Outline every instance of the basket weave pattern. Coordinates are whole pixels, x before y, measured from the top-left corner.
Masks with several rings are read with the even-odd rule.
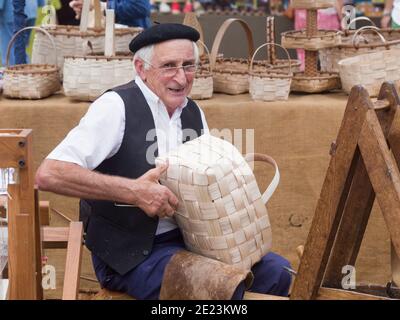
[[[189,96],[193,99],[208,99],[212,97],[213,91],[213,78],[211,73],[209,73],[204,76],[198,75],[197,74],[194,80],[192,88]]]
[[[336,46],[339,45],[341,40],[340,35],[337,31],[323,30],[318,30],[315,36],[308,37],[305,30],[299,31],[289,31],[282,33],[282,46],[286,48],[290,48],[294,49],[301,48],[307,50],[319,50],[323,48]]]
[[[354,85],[363,85],[371,96],[377,96],[379,93],[379,89],[384,81],[391,81],[395,82],[397,86],[400,84],[400,49],[393,49],[368,54],[360,55],[339,61],[339,67],[341,80],[344,91],[348,93]]]
[[[126,83],[134,79],[135,73],[133,62],[133,56],[127,57],[107,58],[102,56],[98,57],[94,56],[82,57],[70,57],[66,56],[64,66],[64,78],[63,85],[65,95],[75,99],[87,101],[93,101],[101,95],[105,91],[116,86]]]
[[[204,135],[196,139],[182,145],[175,151],[164,157],[158,158],[156,163],[160,164],[168,159],[169,165],[168,169],[160,181],[174,192],[180,201],[175,217],[184,237],[185,243],[189,250],[224,262],[248,269],[258,261],[271,249],[272,237],[270,223],[264,199],[259,190],[253,173],[248,164],[238,151],[230,143],[218,138],[208,135]]]
[[[15,65],[7,68],[4,72],[4,96],[11,98],[34,99],[41,99],[49,96],[60,89],[60,81],[57,67],[53,65]]]

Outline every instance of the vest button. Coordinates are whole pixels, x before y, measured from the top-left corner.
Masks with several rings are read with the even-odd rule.
[[[142,252],[144,256],[146,256],[150,253],[149,252],[148,250],[143,250],[143,252]]]

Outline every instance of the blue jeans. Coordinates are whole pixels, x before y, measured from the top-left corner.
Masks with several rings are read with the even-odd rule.
[[[182,236],[178,229],[175,229],[166,233],[156,236],[151,254],[145,261],[124,275],[120,275],[110,268],[99,258],[92,254],[92,259],[95,272],[98,279],[102,287],[113,291],[124,292],[138,299],[158,299],[160,291],[164,271],[167,264],[173,255],[177,252],[185,248]],[[289,261],[272,252],[264,256],[260,262],[253,266],[252,271],[254,275],[254,281],[249,291],[260,293],[266,293],[276,295],[287,296],[291,281],[291,277],[289,273],[282,268],[285,266],[290,267]],[[232,299],[237,300],[242,299],[245,289],[244,283],[241,283],[236,290]]]

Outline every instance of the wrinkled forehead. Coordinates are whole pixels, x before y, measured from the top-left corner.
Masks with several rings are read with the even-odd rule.
[[[174,39],[159,43],[154,46],[153,62],[164,61],[195,61],[195,54],[192,41],[185,39]]]

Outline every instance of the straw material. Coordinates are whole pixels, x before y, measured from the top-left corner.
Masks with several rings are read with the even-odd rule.
[[[200,66],[196,72],[192,88],[189,97],[193,99],[198,99],[198,100],[211,98],[213,93],[213,74],[209,63],[210,59],[210,54],[208,49],[206,45],[200,40],[197,41],[200,43],[202,48],[206,50],[207,56],[206,58],[200,58]]]
[[[93,101],[107,90],[119,85],[126,83],[134,79],[135,73],[133,62],[133,56],[118,56],[114,57],[96,56],[66,56],[64,64],[64,75],[63,86],[65,95],[77,100],[88,101]]]
[[[379,32],[386,40],[385,42],[369,27],[363,35],[353,41],[356,31],[348,31],[341,34],[342,43],[338,46],[330,48],[323,49],[319,52],[319,56],[321,65],[321,70],[328,72],[339,72],[338,62],[343,59],[363,54],[365,54],[392,49],[400,48],[400,30],[384,29],[379,30]]]
[[[326,30],[318,30],[315,35],[311,36],[307,36],[305,29],[299,31],[289,31],[282,33],[282,45],[286,48],[291,48],[295,49],[300,48],[307,50],[319,50],[328,47],[338,46],[341,42],[340,34],[336,31]]]
[[[343,88],[346,93],[349,93],[352,87],[356,85],[363,85],[372,97],[377,96],[382,83],[386,81],[393,81],[398,86],[400,83],[400,49],[391,49],[357,56],[341,60],[338,64]]]
[[[249,63],[254,51],[254,47],[252,33],[246,22],[240,19],[231,18],[224,21],[217,33],[211,51],[211,68],[213,72],[214,84],[214,91],[229,94],[240,94],[248,92],[249,88]],[[229,27],[233,22],[237,22],[242,26],[246,33],[249,54],[249,58],[247,59],[226,58],[222,57],[218,54],[220,44],[225,33]]]
[[[177,195],[179,204],[175,217],[184,237],[185,243],[188,249],[196,253],[247,269],[257,262],[270,250],[272,242],[271,226],[265,205],[276,188],[279,181],[279,172],[274,160],[268,156],[259,154],[246,156],[246,159],[262,160],[275,166],[276,172],[272,182],[265,193],[261,195],[253,173],[247,162],[233,145],[226,141],[209,135],[204,135],[182,145],[176,150],[156,160],[157,167],[168,160],[170,166],[159,181]]]
[[[340,88],[341,87],[339,75],[336,73],[319,73],[315,76],[307,76],[303,73],[295,73],[293,77],[291,87],[291,91],[311,93],[318,93]]]
[[[26,99],[41,99],[49,96],[60,89],[60,79],[59,70],[56,65],[42,64],[27,64],[11,66],[11,67],[8,66],[10,51],[13,44],[19,34],[27,30],[36,30],[42,32],[49,40],[53,45],[51,55],[54,61],[57,54],[55,45],[47,31],[38,27],[26,27],[19,30],[11,39],[8,45],[7,52],[6,63],[7,67],[4,71],[4,96],[11,98]]]
[[[295,9],[318,9],[334,7],[335,5],[335,0],[292,0],[291,2],[291,6]]]
[[[250,66],[249,89],[250,94],[253,100],[275,101],[276,100],[287,100],[289,95],[292,77],[292,73],[290,65],[289,54],[286,49],[285,49],[279,45],[266,43],[257,48],[252,58]],[[278,46],[285,50],[285,52],[288,58],[289,72],[280,72],[279,69],[268,69],[268,67],[261,71],[257,71],[253,69],[253,62],[256,55],[259,50],[264,47],[269,45]]]
[[[4,96],[11,98],[28,99],[41,99],[49,96],[60,89],[60,80],[58,72],[58,68],[54,65],[15,65],[7,68],[4,72]]]
[[[86,55],[87,43],[91,43],[93,53],[104,53],[105,29],[100,29],[98,30],[89,28],[86,32],[80,32],[78,26],[52,26],[45,29],[52,35],[57,48],[57,64],[61,70],[63,70],[64,56],[79,55]],[[32,51],[32,63],[37,63],[41,64],[46,63],[54,63],[54,60],[50,60],[49,55],[52,49],[49,39],[40,34],[36,33],[34,39]],[[130,41],[142,31],[142,28],[119,28],[115,30],[115,44],[117,52],[128,53]]]

